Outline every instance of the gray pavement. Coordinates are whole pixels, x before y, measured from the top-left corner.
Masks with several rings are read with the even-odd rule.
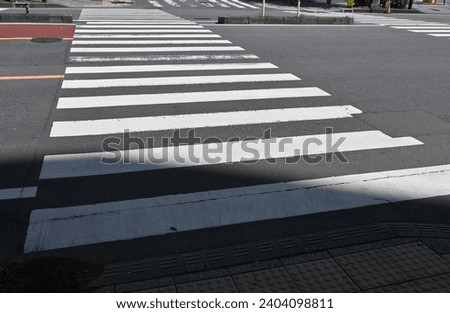
[[[301,283],[308,270],[323,271],[322,276],[332,273],[341,284],[323,285],[320,277],[315,287],[335,291],[411,291],[448,291],[448,251],[433,243],[446,241],[446,236],[402,235],[371,238],[380,245],[358,246],[365,241],[350,241],[339,246],[354,247],[338,253],[333,245],[289,253],[298,257],[287,260],[285,254],[261,258],[238,247],[257,242],[260,250],[271,251],[268,241],[281,238],[284,246],[293,246],[292,236],[308,238],[322,230],[334,239],[338,229],[350,229],[373,223],[402,222],[440,224],[449,220],[449,199],[444,184],[435,188],[418,188],[414,184],[409,188],[419,193],[419,197],[371,199],[376,201],[335,211],[327,209],[333,201],[313,204],[310,212],[299,211],[293,216],[286,213],[265,221],[242,210],[234,216],[249,218],[248,223],[222,223],[210,229],[214,211],[196,215],[195,220],[175,213],[165,219],[157,204],[151,225],[138,215],[126,217],[113,227],[107,222],[119,216],[111,213],[122,206],[151,205],[153,201],[174,201],[175,197],[191,205],[188,198],[251,188],[256,185],[270,186],[282,182],[307,181],[349,175],[449,165],[450,114],[447,107],[448,91],[445,83],[448,79],[447,58],[448,38],[432,36],[433,31],[420,33],[396,27],[406,24],[424,26],[445,21],[445,15],[378,15],[358,14],[355,26],[222,26],[209,23],[218,15],[239,10],[174,8],[165,11],[199,24],[216,36],[244,49],[237,52],[201,52],[171,53],[163,50],[166,45],[158,44],[159,53],[123,52],[77,52],[71,48],[99,48],[92,37],[79,46],[65,42],[44,45],[32,50],[30,41],[0,43],[9,50],[0,70],[3,76],[60,73],[68,67],[92,69],[104,66],[128,66],[135,69],[146,65],[178,65],[192,58],[191,65],[202,65],[208,57],[211,63],[218,64],[223,56],[236,58],[225,63],[271,62],[278,68],[238,70],[247,75],[288,73],[301,77],[300,81],[275,82],[271,81],[212,84],[140,86],[112,86],[100,88],[60,88],[62,81],[16,83],[0,83],[3,105],[11,114],[3,117],[2,124],[14,129],[24,129],[14,136],[8,132],[1,133],[7,149],[2,149],[3,164],[10,172],[2,171],[2,188],[38,186],[36,198],[2,201],[2,232],[9,238],[4,243],[4,259],[21,259],[26,235],[37,234],[29,243],[25,259],[49,255],[69,257],[103,265],[109,268],[129,262],[144,264],[148,258],[165,259],[167,267],[149,278],[135,276],[96,285],[100,291],[138,291],[161,287],[174,291],[211,290],[215,286],[236,291],[314,291]],[[98,152],[108,134],[58,137],[51,136],[52,127],[59,122],[132,118],[140,116],[162,116],[259,110],[308,108],[352,105],[363,112],[345,119],[276,122],[267,125],[239,124],[233,127],[197,128],[199,138],[214,136],[222,140],[233,138],[263,137],[264,130],[270,127],[272,137],[305,136],[319,134],[327,127],[345,133],[379,131],[391,138],[410,136],[424,144],[345,152],[348,163],[309,164],[302,162],[294,164],[260,162],[253,164],[226,164],[102,175],[72,176],[40,179],[45,156]],[[322,97],[236,100],[130,106],[57,109],[60,99],[75,98],[81,103],[88,97],[128,96],[138,94],[197,92],[199,97],[208,92],[258,88],[262,89],[319,87],[332,96]],[[218,70],[146,73],[120,71],[107,74],[91,73],[66,74],[64,82],[89,79],[108,79],[112,80],[156,78],[161,80],[178,76],[213,76]],[[221,253],[219,248],[231,246],[245,257],[232,264],[215,264],[213,273],[199,254],[213,258]],[[159,130],[154,132],[135,132],[140,136],[152,135],[157,141],[172,134],[171,130]],[[309,204],[299,202],[267,213],[288,212]],[[365,260],[379,260],[379,270],[371,271],[364,269]],[[89,19],[75,11],[67,9],[85,27]],[[357,191],[348,190],[342,193],[346,199],[361,199]],[[424,257],[412,265],[398,254]],[[422,265],[428,262],[436,262],[436,272],[428,272]],[[48,223],[50,233],[42,232],[40,218]],[[96,15],[92,20],[104,18],[109,13],[86,11]],[[268,277],[273,280],[270,286],[254,282]],[[103,233],[95,233],[96,225],[105,225]],[[115,227],[119,228],[127,235],[117,238]],[[357,265],[347,261],[353,257],[362,259]],[[63,164],[69,172],[77,163]],[[111,42],[103,47],[109,49],[119,47]],[[370,277],[357,274],[359,266]],[[20,113],[23,107],[29,108],[29,115]],[[91,208],[97,221],[91,225]],[[174,261],[184,257],[186,261],[181,265]],[[176,268],[183,271],[170,273],[171,265]],[[100,27],[96,26],[94,35],[100,35]],[[271,260],[259,267],[259,260]],[[252,55],[249,60],[237,54]],[[155,48],[149,43],[140,47]],[[226,75],[239,73],[234,69]]]
[[[268,260],[262,260],[256,263],[238,265],[185,274],[102,286],[97,288],[95,292],[109,292],[126,293],[130,292],[147,293],[256,293],[361,293],[450,293],[450,268],[449,239],[427,238],[396,238],[363,244],[325,250]],[[140,264],[151,264],[148,259],[126,265],[132,268]],[[115,264],[110,267],[120,268],[126,264]],[[292,238],[283,242],[297,243]]]

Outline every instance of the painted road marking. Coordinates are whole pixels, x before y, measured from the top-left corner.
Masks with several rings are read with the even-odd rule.
[[[141,29],[139,28],[148,29],[156,29],[160,28],[165,29],[199,29],[204,27],[196,24],[192,25],[142,25],[134,24],[132,25],[78,25],[77,27],[77,31],[80,29],[117,29],[115,28],[124,29],[128,29],[126,28],[135,29]]]
[[[209,54],[207,55],[160,55],[138,56],[103,57],[79,56],[69,56],[68,62],[73,63],[100,62],[146,62],[169,61],[210,61],[215,60],[219,61],[226,60],[255,60],[260,58],[256,55],[248,54],[216,54]]]
[[[165,3],[171,6],[176,7],[181,7],[180,5],[172,0],[163,0]]]
[[[206,29],[113,29],[105,30],[101,29],[97,30],[85,29],[78,29],[75,31],[77,34],[84,33],[82,34],[93,33],[105,33],[109,34],[114,33],[128,33],[126,34],[135,33],[211,33],[211,31]]]
[[[231,44],[231,42],[227,40],[124,40],[100,40],[102,41],[97,40],[93,41],[89,40],[77,40],[72,42],[73,45],[164,45],[195,44]]]
[[[178,64],[156,65],[119,66],[115,66],[69,67],[66,68],[66,74],[89,74],[112,73],[150,72],[157,72],[180,71],[193,71],[216,70],[225,70],[248,69],[272,69],[279,68],[271,63],[234,63],[214,64],[216,63],[208,64]],[[253,58],[252,54],[247,58]]]
[[[437,34],[432,33],[428,34],[428,35],[436,37],[450,37],[450,34]]]
[[[19,188],[0,189],[0,200],[9,200],[13,199],[30,198],[34,198],[36,195],[37,191],[37,187],[23,187]]]
[[[243,47],[235,46],[217,46],[213,47],[209,46],[190,46],[188,47],[143,47],[137,48],[133,47],[107,48],[71,48],[71,53],[119,53],[142,52],[176,52],[199,51],[244,51]]]
[[[419,26],[396,26],[391,28],[400,29],[428,29],[432,30],[437,29],[450,29],[450,26]]]
[[[76,97],[63,97],[59,99],[57,107],[59,109],[94,108],[107,107],[135,106],[144,105],[156,105],[186,103],[200,103],[205,102],[230,101],[268,99],[298,98],[309,97],[331,96],[331,95],[317,87],[302,87],[298,88],[285,88],[263,89],[251,89],[223,91],[212,91],[177,93],[147,94],[126,95],[104,96]]]
[[[242,6],[247,7],[253,9],[259,9],[259,8],[244,2],[236,0],[228,0],[234,3],[236,3]]]
[[[350,118],[354,114],[359,114],[363,112],[352,106],[328,106],[324,107],[259,110],[210,113],[139,117],[112,119],[90,120],[66,121],[53,122],[50,137],[84,136],[122,133],[127,130],[131,132],[152,131],[214,127],[225,126],[246,125],[300,121]]]
[[[164,77],[147,77],[133,78],[111,79],[95,79],[73,80],[65,80],[62,85],[62,89],[95,88],[131,87],[146,86],[159,86],[182,85],[205,84],[230,83],[253,82],[264,82],[287,81],[296,81],[301,79],[291,74],[246,74],[244,75],[221,75],[199,76]]]
[[[35,75],[33,76],[0,76],[0,81],[7,80],[37,80],[56,79],[62,79],[66,76],[64,75]]]
[[[409,32],[420,33],[450,33],[450,29],[441,29],[427,30],[429,29],[425,30],[421,29],[422,30],[408,30]]]
[[[147,0],[149,3],[156,7],[159,7],[160,8],[164,6],[162,5],[157,1],[153,0]]]
[[[241,5],[240,5],[237,3],[235,3],[229,0],[221,0],[225,3],[230,6],[238,8],[245,9],[245,7]]]
[[[251,222],[306,215],[403,201],[450,195],[450,165],[436,166],[341,176],[263,185],[157,197],[133,200],[71,207],[34,210],[31,214],[24,251],[31,252],[121,240],[127,240],[169,233],[171,228],[176,228],[178,232]]]
[[[172,20],[162,20],[164,21],[156,20],[157,21],[151,20],[133,21],[127,20],[119,21],[113,22],[115,21],[108,21],[86,22],[87,25],[152,25],[157,24],[162,25],[166,24],[185,25],[198,25],[196,24],[198,23],[187,20],[179,20],[176,19]]]
[[[221,38],[221,36],[216,34],[169,34],[161,35],[157,34],[151,35],[117,35],[113,34],[93,35],[79,35],[75,34],[74,38],[81,39],[127,39],[160,38]]]
[[[53,179],[113,174],[187,167],[270,159],[286,158],[309,155],[315,155],[336,152],[328,150],[325,144],[328,135],[322,134],[312,135],[241,141],[184,146],[122,151],[72,154],[54,155],[45,156],[40,179]],[[338,151],[343,152],[390,148],[417,145],[422,145],[423,143],[411,137],[392,138],[379,131],[369,131],[338,133],[332,133],[333,142],[344,140]],[[314,139],[314,145],[306,145]],[[266,151],[269,144],[271,145],[271,151]],[[111,159],[117,159],[116,163],[112,164]],[[108,164],[101,160],[111,160]],[[205,151],[215,151],[211,153],[205,154]],[[180,159],[187,160],[181,164]],[[167,160],[163,156],[167,154]],[[317,142],[323,143],[318,146]]]
[[[229,6],[219,1],[215,0],[209,0],[210,3],[220,6],[220,7],[229,8]]]

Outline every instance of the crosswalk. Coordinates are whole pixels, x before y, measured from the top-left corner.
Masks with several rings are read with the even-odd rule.
[[[45,155],[39,178],[38,194],[51,204],[52,197],[63,198],[63,203],[59,202],[32,211],[24,251],[33,252],[139,238],[170,233],[173,229],[186,231],[365,206],[389,202],[450,194],[450,166],[439,166],[318,178],[301,180],[275,181],[271,178],[241,182],[253,167],[258,167],[258,175],[270,175],[264,165],[278,159],[293,170],[301,167],[296,158],[319,156],[332,153],[388,150],[423,146],[422,142],[412,137],[392,137],[374,128],[351,129],[356,117],[364,112],[352,105],[335,105],[331,94],[266,61],[199,25],[157,9],[151,10],[116,9],[112,10],[83,9],[76,31],[49,136],[56,153]],[[349,130],[332,133],[318,133],[311,130],[295,131],[295,126],[311,123],[328,127],[339,122],[348,125]],[[198,130],[204,140],[182,144],[170,143],[169,137],[181,130]],[[133,137],[134,147],[121,147],[118,142],[131,134],[156,141],[143,146],[138,138]],[[267,129],[279,126],[285,128],[286,136],[267,135]],[[222,139],[222,133],[232,134],[234,140]],[[252,133],[261,133],[256,138],[248,135],[249,127],[253,127]],[[70,149],[62,149],[63,141]]]
[[[439,37],[450,38],[450,23],[429,22],[417,20],[413,20],[404,18],[399,18],[379,16],[363,14],[355,14],[355,23],[366,24],[373,24],[383,26],[387,26],[391,28],[401,30],[405,30],[414,33],[426,34],[433,37]]]
[[[253,3],[254,2],[250,3],[245,1],[235,0],[147,0],[151,7],[159,9],[160,8],[178,8],[182,7],[199,8],[217,8],[240,9],[249,9],[254,10],[260,8]]]

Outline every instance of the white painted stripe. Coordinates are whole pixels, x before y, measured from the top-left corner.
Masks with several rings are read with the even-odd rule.
[[[102,57],[80,56],[69,56],[68,61],[74,63],[99,62],[145,62],[168,61],[210,61],[215,60],[219,61],[228,60],[234,60],[238,59],[243,60],[252,60],[259,59],[259,57],[255,55],[249,54],[226,54],[228,55],[220,54],[217,55],[211,54],[209,55],[161,55],[139,56],[131,56],[109,57]]]
[[[198,5],[189,1],[190,0],[179,0],[181,3],[190,7],[198,7]]]
[[[110,34],[115,33],[124,33],[128,34],[135,33],[211,33],[211,31],[206,29],[105,29],[94,30],[90,29],[78,29],[74,32],[77,34],[85,33],[83,34],[92,33],[106,33]]]
[[[279,68],[271,63],[222,63],[214,64],[216,63],[206,64],[178,64],[156,65],[119,66],[115,66],[69,67],[66,68],[66,74],[89,74],[112,73],[121,73],[144,72],[151,72],[194,71],[217,70],[228,70],[251,69],[272,69]],[[248,58],[253,58],[253,56],[249,54]]]
[[[436,24],[432,24],[430,25],[429,23],[386,23],[385,25],[393,27],[394,25],[397,26],[412,26],[410,27],[417,26],[423,26],[427,25],[431,26],[432,25],[436,25]],[[438,25],[439,25],[438,23],[437,26]]]
[[[434,29],[450,29],[450,26],[447,27],[443,26],[394,26],[391,28],[400,29]]]
[[[72,42],[72,45],[167,45],[190,44],[231,44],[231,42],[227,40],[124,40],[80,40],[76,40]]]
[[[323,154],[338,151],[328,151],[326,144],[327,138],[325,134],[312,135],[231,142],[207,144],[199,144],[191,146],[165,147],[141,150],[136,150],[92,153],[55,155],[45,156],[40,179],[53,179],[113,174],[197,166],[269,159],[287,158],[299,156]],[[390,148],[424,144],[412,137],[392,138],[379,131],[362,131],[360,132],[336,133],[332,134],[333,142],[343,141],[338,150],[343,152]],[[323,143],[310,145],[306,148],[308,142]],[[272,150],[267,151],[269,143]],[[112,159],[116,159],[116,163],[112,164]],[[180,159],[187,160],[181,164]],[[162,156],[167,155],[167,160]]]
[[[435,37],[450,37],[450,34],[435,34],[431,33],[427,35],[429,35]]]
[[[244,75],[221,75],[199,76],[164,77],[151,77],[129,78],[107,79],[94,79],[72,80],[64,80],[62,86],[63,89],[96,88],[130,87],[149,86],[160,86],[183,85],[206,84],[231,83],[258,82],[292,81],[296,81],[301,79],[291,74],[246,74]]]
[[[299,108],[228,112],[193,114],[162,116],[155,116],[115,119],[54,122],[51,131],[51,137],[83,136],[122,133],[127,129],[131,132],[146,131],[155,131],[179,129],[188,128],[186,129],[225,126],[258,124],[313,120],[348,118],[355,114],[359,114],[363,112],[351,106],[331,106],[325,107]]]
[[[161,5],[158,1],[152,0],[147,0],[149,3],[156,7],[163,7],[163,5]]]
[[[74,21],[77,22],[81,22],[89,24],[99,24],[97,25],[106,24],[112,24],[116,23],[121,24],[145,23],[152,24],[157,23],[155,24],[174,23],[181,23],[196,24],[196,23],[191,21],[175,17],[164,18],[164,19],[159,18],[155,18],[150,16],[149,19],[140,19],[142,20],[136,19],[106,19],[108,20],[102,19],[79,19]]]
[[[177,28],[186,29],[199,29],[204,27],[200,25],[139,25],[135,24],[137,25],[77,25],[77,30],[84,29],[113,29],[111,30],[118,29],[156,29],[160,28],[165,29],[179,29]]]
[[[164,2],[173,7],[181,7],[180,5],[172,0],[163,0]]]
[[[75,34],[73,38],[80,39],[117,39],[132,39],[155,38],[221,38],[221,36],[216,34],[167,34],[163,35],[159,34],[147,35],[124,35],[116,34],[118,35],[113,34],[91,35],[79,35]]]
[[[90,22],[86,22],[87,25],[152,25],[156,24],[161,25],[166,24],[185,25],[187,24],[196,25],[197,23],[187,20],[179,20],[173,19],[175,20],[159,20],[155,21],[151,20],[135,21],[126,21],[128,20],[119,21],[113,22],[115,21],[106,21]]]
[[[245,7],[238,4],[231,2],[233,1],[227,0],[220,0],[222,1],[228,5],[239,8],[244,9],[245,9]]]
[[[32,211],[24,251],[31,252],[121,240],[125,240],[169,233],[171,228],[176,228],[178,232],[258,221],[298,216],[383,204],[441,196],[450,195],[450,165],[388,171],[323,178],[202,192],[180,195],[173,195],[127,201],[88,205],[74,207],[45,209]]]
[[[408,30],[409,32],[420,33],[450,33],[450,29],[444,29],[446,30],[441,29],[437,30],[439,29],[434,30],[435,29],[431,30]]]
[[[0,200],[9,200],[13,199],[30,198],[34,198],[36,195],[37,191],[37,187],[22,187],[20,188],[16,188],[0,189]]]
[[[242,1],[236,0],[229,0],[242,6],[254,9],[259,9],[259,8],[249,4]]]
[[[285,88],[263,89],[253,89],[220,91],[210,91],[177,93],[147,94],[126,95],[104,96],[76,97],[60,97],[56,108],[63,109],[92,108],[129,106],[150,105],[175,104],[184,103],[197,103],[223,101],[238,101],[247,100],[270,99],[295,98],[310,97],[329,96],[331,95],[316,87],[304,87],[300,88]]]
[[[221,7],[228,8],[229,8],[229,6],[219,1],[215,0],[209,0],[209,2],[210,2]]]
[[[244,51],[244,49],[238,46],[190,46],[186,47],[138,47],[140,48],[132,47],[125,47],[115,48],[117,47],[109,48],[90,48],[92,47],[84,48],[71,48],[71,53],[118,53],[143,52],[176,52],[199,51]]]

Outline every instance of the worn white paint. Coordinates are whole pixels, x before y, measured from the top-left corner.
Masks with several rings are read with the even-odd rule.
[[[216,34],[209,34],[159,34],[143,35],[139,34],[135,35],[131,35],[111,34],[89,35],[79,35],[75,34],[74,37],[76,39],[135,39],[166,38],[191,38],[189,39],[198,38],[221,38],[221,36]]]
[[[87,25],[156,25],[172,24],[179,25],[196,25],[197,23],[188,20],[184,20],[175,19],[171,20],[147,20],[137,21],[133,20],[113,21],[104,21],[90,22],[86,22]]]
[[[231,42],[227,40],[74,40],[71,45],[127,45],[131,46],[136,45],[179,45],[181,44],[185,45],[210,44],[231,44]]]
[[[151,62],[174,61],[210,61],[215,60],[219,61],[226,60],[255,60],[260,58],[256,55],[248,54],[205,54],[203,55],[158,55],[136,56],[122,56],[112,57],[90,56],[69,56],[68,62],[73,63],[101,62]]]
[[[236,70],[241,69],[273,69],[278,67],[270,63],[265,62],[263,63],[222,63],[200,64],[174,64],[152,65],[124,66],[103,66],[81,67],[66,67],[66,74],[89,74],[112,73],[121,73],[144,72],[192,71]]]
[[[96,30],[88,29],[78,29],[74,32],[77,34],[84,34],[95,33],[99,34],[104,33],[108,34],[119,33],[124,33],[128,34],[137,33],[209,33],[212,31],[205,29],[94,29]]]
[[[77,30],[84,29],[113,29],[111,30],[118,29],[200,29],[204,27],[200,25],[157,25],[147,24],[143,25],[139,24],[133,24],[131,25],[77,25]]]
[[[62,86],[63,89],[96,88],[130,87],[151,86],[191,85],[200,84],[238,83],[251,82],[297,81],[301,79],[291,74],[247,74],[245,75],[213,75],[205,76],[153,77],[127,78],[105,79],[93,79],[71,80],[64,80]]]
[[[92,48],[91,47],[85,48],[71,48],[71,53],[125,53],[146,52],[150,53],[161,52],[172,52],[205,51],[244,51],[244,49],[240,47],[236,46],[183,46],[181,47],[130,47],[96,48],[98,47]]]

